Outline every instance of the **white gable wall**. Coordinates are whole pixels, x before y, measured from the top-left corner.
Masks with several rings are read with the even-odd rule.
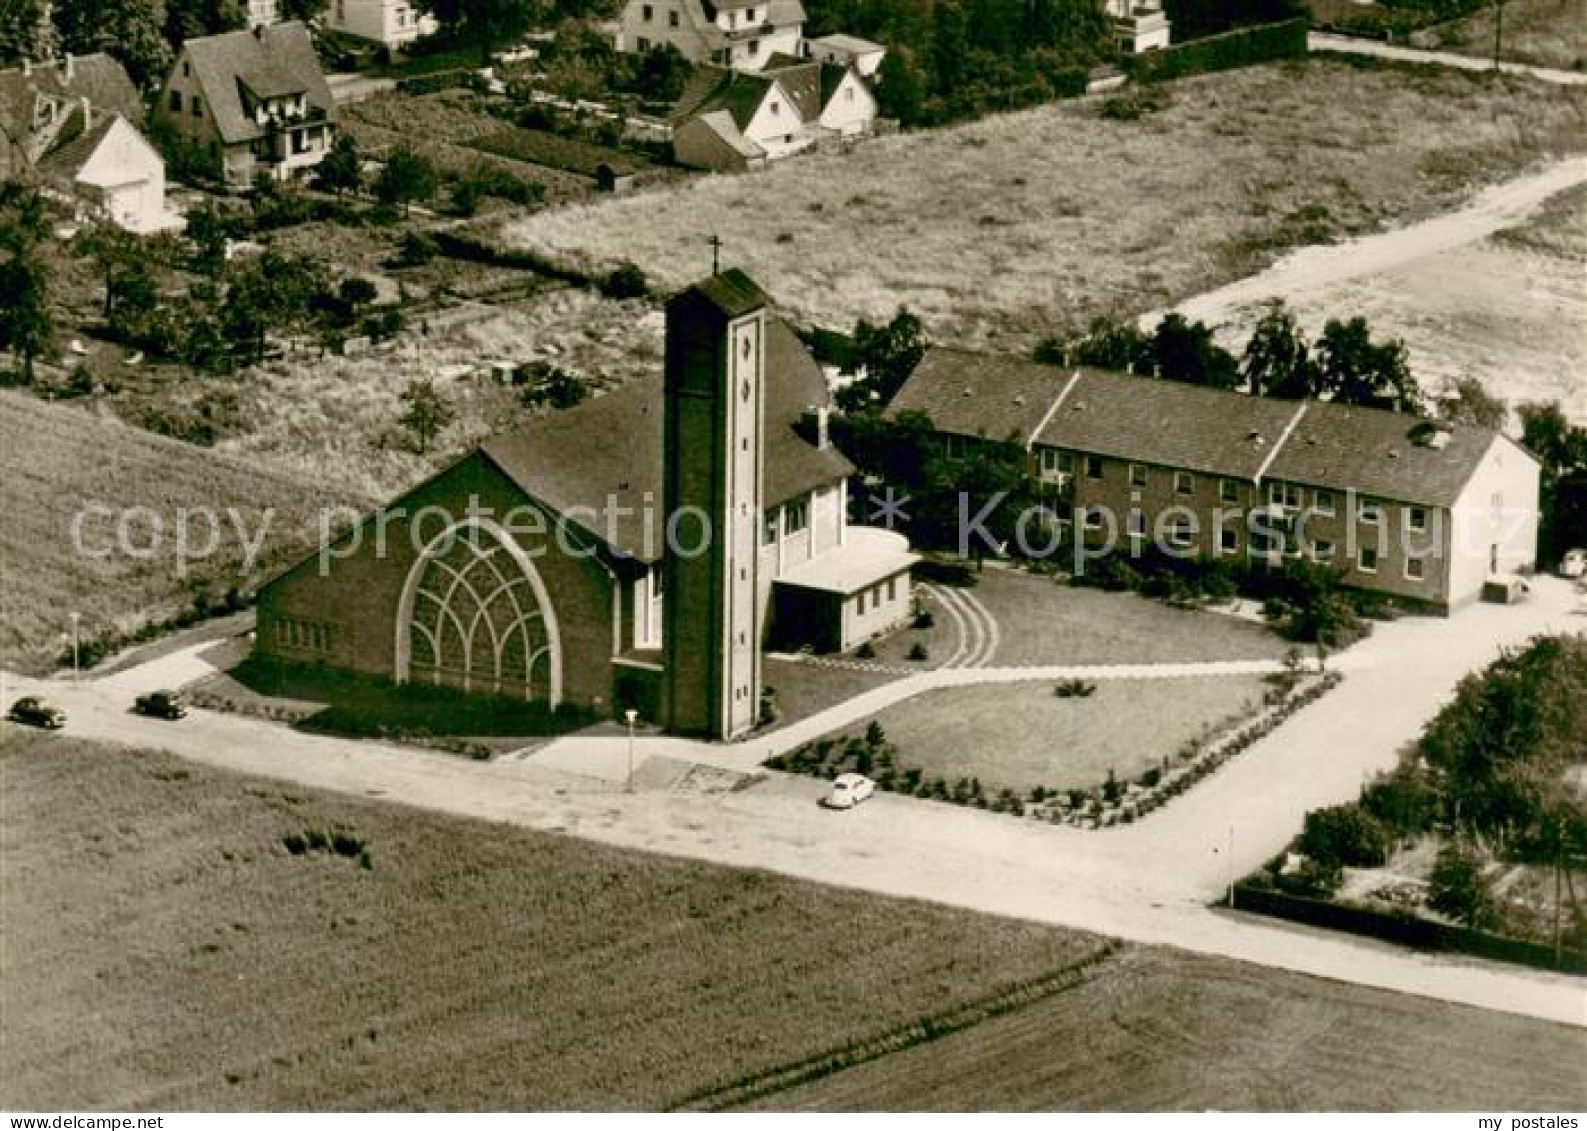
[[[794,103],[780,83],[773,82],[744,131],[745,136],[765,148],[769,158],[776,159],[798,151],[812,143]]]
[[[1493,566],[1501,574],[1529,570],[1535,566],[1539,511],[1540,469],[1536,459],[1507,437],[1497,435],[1451,509],[1449,554],[1450,558],[1448,603],[1452,608],[1477,599]]]
[[[115,223],[132,231],[143,232],[156,230],[166,222],[164,165],[158,153],[125,119],[118,117],[75,178],[84,195],[100,203]]]
[[[822,127],[846,137],[867,134],[873,127],[877,112],[877,104],[874,96],[854,70],[850,68],[823,108],[819,120]]]

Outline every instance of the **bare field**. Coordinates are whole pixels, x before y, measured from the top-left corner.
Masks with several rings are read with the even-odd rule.
[[[1052,681],[972,686],[931,691],[874,716],[898,750],[897,765],[922,768],[928,780],[940,776],[950,783],[964,777],[978,777],[990,797],[1006,787],[1023,796],[1033,788],[1090,789],[1101,786],[1111,770],[1124,783],[1173,758],[1189,740],[1205,737],[1214,726],[1260,703],[1264,685],[1260,677],[1217,677],[1099,681],[1090,697],[1057,698]],[[863,733],[864,721],[844,731]]]
[[[1481,1110],[1580,1111],[1587,1102],[1587,1034],[1578,1029],[1179,952],[1140,949],[1128,951],[1078,988],[945,1038],[768,1098],[760,1106],[776,1110],[974,1110],[1470,1111]]]
[[[1066,966],[1102,945],[1094,936],[660,856],[224,774],[156,753],[124,751],[0,725],[0,801],[8,818],[0,828],[0,1020],[0,1105],[8,1109],[534,1109],[659,1107],[686,1094],[868,1036]],[[358,837],[371,854],[371,870],[333,853],[289,854],[282,838],[315,830]]]
[[[1310,293],[1290,305],[1306,332],[1316,336],[1329,317],[1360,315],[1407,343],[1412,370],[1426,389],[1435,392],[1454,378],[1474,374],[1490,392],[1515,404],[1525,400],[1559,400],[1573,418],[1587,421],[1587,416],[1587,259],[1587,185],[1557,195],[1524,223],[1463,247],[1437,252],[1390,270],[1339,283],[1322,296]],[[1243,310],[1220,334],[1232,345],[1243,344],[1260,311]]]
[[[1587,93],[1523,80],[1315,59],[1177,82],[1170,108],[1133,123],[1103,120],[1095,100],[1063,103],[944,130],[878,139],[848,154],[799,158],[754,175],[705,177],[676,186],[506,222],[505,242],[598,263],[630,258],[667,286],[683,284],[709,269],[711,234],[725,240],[725,262],[743,267],[799,316],[844,327],[858,316],[887,317],[901,304],[923,316],[934,334],[956,340],[1020,348],[1042,332],[1082,326],[1095,313],[1131,314],[1157,308],[1252,271],[1289,247],[1378,230],[1447,210],[1484,184],[1504,179],[1545,158],[1587,148]]]
[[[68,612],[81,611],[84,639],[106,629],[128,631],[188,607],[198,586],[212,583],[220,589],[256,580],[312,546],[317,507],[349,501],[312,481],[273,472],[249,460],[233,458],[138,430],[77,408],[46,403],[15,391],[0,391],[0,496],[8,520],[0,537],[0,655],[5,663],[45,671],[61,653]],[[182,508],[213,508],[218,514],[217,553],[183,577],[177,571],[176,528]],[[264,529],[264,548],[251,578],[242,572],[242,538],[255,539]],[[200,517],[188,521],[189,544],[195,551],[206,544],[210,529]],[[150,508],[127,518],[128,553],[118,551],[117,519],[128,508]],[[82,554],[74,544],[73,521],[84,512],[81,533]]]
[[[1564,70],[1580,70],[1587,67],[1587,0],[1506,0],[1503,6],[1502,55],[1505,60]],[[1417,34],[1416,41],[1435,48],[1486,57],[1491,56],[1494,42],[1494,14],[1491,7],[1485,5],[1470,17]]]

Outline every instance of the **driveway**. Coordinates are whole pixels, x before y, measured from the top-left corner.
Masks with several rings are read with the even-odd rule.
[[[1395,46],[1380,41],[1315,32],[1308,35],[1308,49],[1312,52],[1332,52],[1376,57],[1388,60],[1450,67],[1474,71],[1491,71],[1495,69],[1491,57]],[[1555,69],[1521,63],[1500,61],[1497,69],[1503,73],[1525,76],[1561,85],[1587,85],[1587,73]]]
[[[645,764],[654,756],[748,770],[769,752],[764,742],[711,746],[661,738],[635,743],[642,788],[626,794],[626,740],[596,738],[577,748],[565,741],[523,758],[483,763],[397,746],[308,735],[262,721],[201,711],[176,724],[129,715],[129,693],[145,681],[129,673],[81,684],[3,676],[5,697],[40,691],[68,709],[69,733],[131,745],[160,747],[204,764],[339,791],[658,851],[1086,929],[1323,976],[1587,1026],[1587,990],[1578,979],[1402,949],[1207,909],[1229,880],[1273,855],[1297,829],[1305,809],[1352,798],[1365,777],[1390,765],[1464,674],[1539,632],[1587,628],[1565,583],[1542,579],[1530,603],[1519,607],[1478,606],[1448,620],[1415,618],[1386,624],[1349,654],[1344,684],[1168,807],[1133,825],[1095,833],[883,794],[852,813],[828,813],[816,805],[824,783],[773,773],[747,788],[713,787]],[[1030,678],[991,668],[928,674],[941,679]],[[155,662],[174,675],[203,662],[197,648]]]

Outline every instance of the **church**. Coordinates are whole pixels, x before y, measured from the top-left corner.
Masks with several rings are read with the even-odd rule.
[[[491,440],[397,499],[260,589],[255,650],[278,660],[321,664],[378,677],[619,713],[628,709],[674,733],[720,739],[740,737],[758,721],[764,650],[844,651],[908,618],[912,606],[910,570],[916,559],[902,535],[848,523],[849,463],[827,436],[828,390],[821,370],[757,284],[732,268],[682,291],[667,303],[664,372]]]

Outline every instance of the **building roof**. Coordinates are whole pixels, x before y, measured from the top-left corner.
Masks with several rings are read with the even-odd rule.
[[[514,433],[495,438],[484,445],[484,453],[527,494],[559,514],[565,515],[619,554],[647,562],[658,560],[663,550],[663,397],[660,377],[652,376],[563,412],[551,414]],[[851,474],[853,467],[835,448],[818,449],[798,432],[806,408],[827,402],[822,372],[789,328],[776,317],[768,317],[766,341],[765,462],[764,501],[769,508]]]
[[[710,303],[729,319],[737,318],[768,305],[770,300],[761,288],[739,268],[728,268],[684,290],[670,300],[668,306],[696,298],[702,298]]]
[[[675,106],[672,119],[675,123],[724,111],[740,131],[748,126],[768,93],[775,85],[775,79],[767,75],[743,72],[702,65],[696,71]]]
[[[1298,403],[1256,397],[1177,382],[1088,369],[1080,371],[1080,377],[1038,432],[1036,443],[1163,466],[1248,479],[1257,477],[1300,408]]]
[[[1016,358],[935,346],[929,350],[889,406],[893,414],[909,411],[926,413],[939,431],[1000,441],[1010,440],[1023,444],[1029,443],[1070,375],[1069,371]]]
[[[1285,401],[1094,369],[1052,366],[1023,359],[938,347],[931,349],[890,404],[890,412],[923,411],[940,432],[1058,448],[1248,480],[1275,479],[1365,493],[1407,503],[1449,507],[1454,502],[1499,434],[1490,430],[1462,424],[1446,425],[1383,410],[1312,401]]]
[[[136,126],[145,120],[141,98],[122,65],[107,54],[97,53],[65,60],[0,70],[0,169],[8,165],[13,147],[31,161],[40,158],[41,151],[70,142],[69,129],[82,130],[81,119],[76,126],[59,116],[43,122],[37,114],[40,99],[68,104],[76,111],[85,99],[96,114],[120,114]]]
[[[709,129],[722,143],[747,160],[764,157],[766,153],[765,149],[744,134],[728,112],[719,110],[702,114],[683,124],[684,126],[699,125]]]
[[[810,44],[857,55],[885,51],[883,45],[852,35],[838,33],[809,39]]]
[[[1327,486],[1349,485],[1361,493],[1398,501],[1446,507],[1454,502],[1498,436],[1494,431],[1470,425],[1441,423],[1434,427],[1429,421],[1383,410],[1311,401],[1267,471],[1267,478]],[[1443,435],[1430,443],[1435,433]]]
[[[60,143],[46,153],[39,162],[39,170],[49,176],[72,181],[91,158],[119,119],[119,114],[94,115],[94,120],[85,127],[81,123],[69,124],[64,131]],[[71,112],[80,119],[83,115],[80,107]]]
[[[321,71],[308,33],[302,22],[294,21],[188,40],[183,46],[182,56],[189,60],[223,143],[234,144],[263,136],[264,132],[243,104],[243,87],[262,99],[304,93],[308,106],[334,117],[335,103]]]

